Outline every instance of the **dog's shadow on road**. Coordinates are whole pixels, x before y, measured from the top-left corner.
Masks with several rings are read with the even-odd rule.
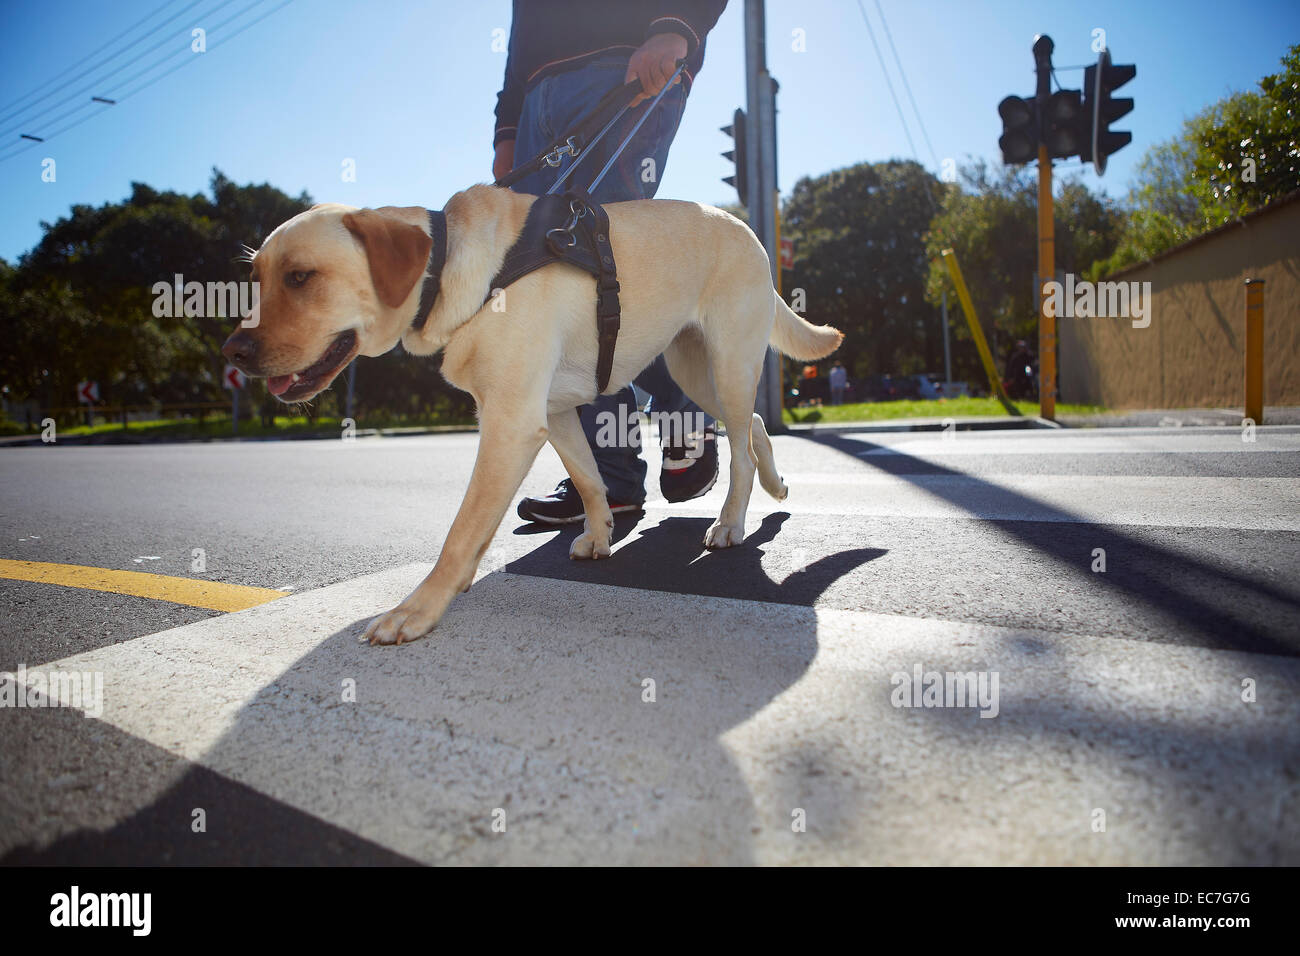
[[[850,548],[809,561],[806,549],[763,549],[773,543],[790,514],[780,512],[766,515],[758,529],[748,534],[740,545],[711,552],[701,544],[711,519],[672,516],[650,524],[643,515],[619,516],[612,537],[615,547],[612,557],[595,561],[575,561],[568,557],[569,547],[582,528],[578,524],[561,530],[531,524],[515,529],[514,535],[552,534],[550,541],[499,569],[511,573],[578,582],[687,594],[810,606],[836,581],[888,552],[879,548]]]

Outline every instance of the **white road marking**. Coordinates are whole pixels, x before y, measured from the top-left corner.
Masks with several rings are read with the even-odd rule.
[[[755,485],[750,516],[784,509],[797,514],[828,514],[944,520],[961,519],[1087,523],[1155,527],[1194,527],[1300,531],[1300,480],[1288,478],[1243,478],[1016,475],[894,475],[861,472],[846,474],[796,472],[783,475],[791,496],[777,504]],[[647,501],[646,510],[687,515],[718,514],[726,494],[725,482],[721,481],[708,495],[682,503],[670,503],[657,496]]]

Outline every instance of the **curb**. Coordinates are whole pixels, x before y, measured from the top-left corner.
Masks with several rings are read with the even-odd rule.
[[[838,424],[798,423],[784,425],[784,433],[841,433],[940,432],[945,430],[944,419],[914,419],[889,422],[842,423]],[[956,431],[983,431],[1045,429],[1061,429],[1063,425],[1042,418],[1025,416],[1020,418],[999,418],[953,419]]]
[[[61,437],[55,442],[46,443],[37,435],[9,436],[0,438],[0,448],[49,444],[60,445],[120,446],[129,445],[256,442],[312,440],[340,440],[337,429],[320,432],[290,433],[279,435],[235,436],[170,436],[148,437],[118,432],[106,432],[94,435],[76,435]],[[356,429],[355,436],[359,438],[393,438],[437,434],[478,433],[475,426],[449,425],[423,427]]]

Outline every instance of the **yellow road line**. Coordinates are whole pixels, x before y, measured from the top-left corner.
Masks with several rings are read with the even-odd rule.
[[[285,596],[288,592],[270,589],[138,572],[61,564],[0,559],[0,579],[6,579],[53,584],[68,587],[96,590],[162,600],[184,605],[228,612],[239,611],[266,603]]]

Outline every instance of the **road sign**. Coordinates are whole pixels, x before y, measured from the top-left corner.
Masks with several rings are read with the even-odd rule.
[[[780,264],[783,269],[792,269],[794,257],[794,244],[792,238],[782,237],[780,241]]]
[[[91,381],[81,381],[77,387],[77,395],[79,403],[92,404],[98,401],[100,397],[99,389],[97,382]]]
[[[232,365],[226,365],[223,377],[223,387],[229,390],[235,390],[242,389],[245,385],[247,381],[247,377],[239,369]]]

